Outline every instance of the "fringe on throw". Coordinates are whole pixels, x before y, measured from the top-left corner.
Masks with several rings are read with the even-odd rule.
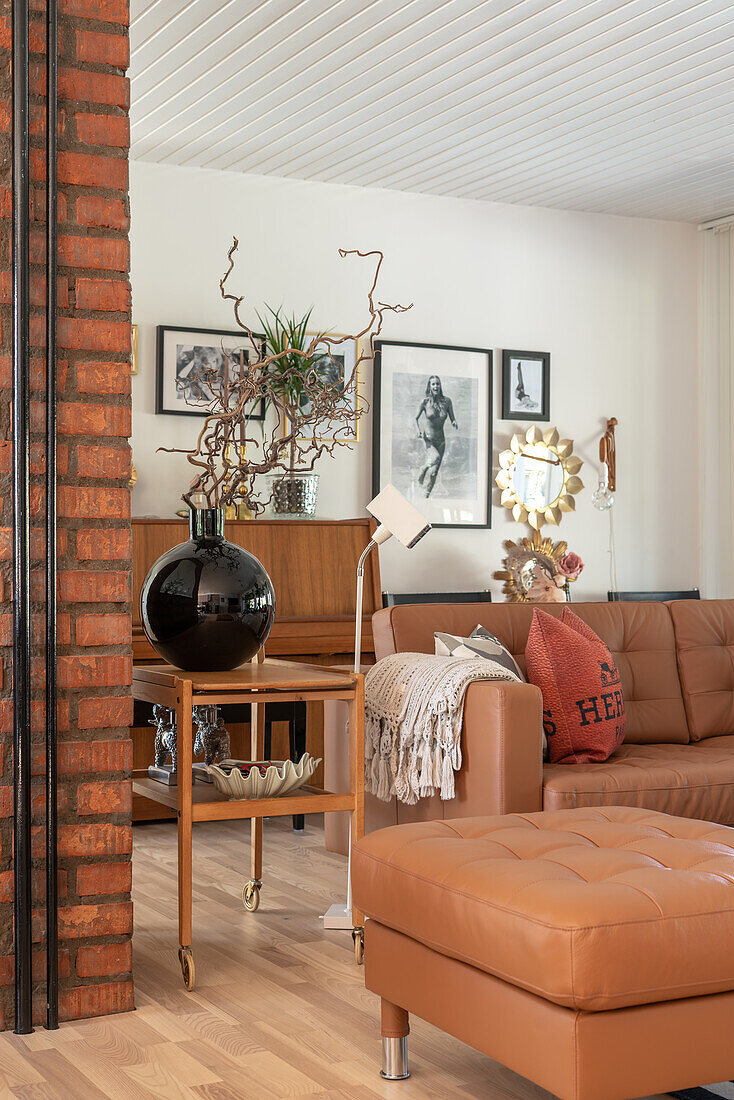
[[[394,796],[409,806],[438,792],[443,801],[455,796],[454,773],[460,769],[462,761],[460,739],[466,690],[469,684],[480,679],[517,681],[517,676],[488,660],[438,657],[417,653],[396,653],[382,659],[368,671],[365,681],[366,700],[365,743],[365,789],[385,802]]]

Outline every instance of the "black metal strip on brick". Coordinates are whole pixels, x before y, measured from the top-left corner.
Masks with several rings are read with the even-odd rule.
[[[13,395],[13,627],[14,789],[14,941],[15,963],[15,1033],[24,1035],[32,1031],[31,835],[30,678],[31,621],[30,616],[30,511],[29,488],[30,403],[29,290],[29,21],[28,0],[13,0],[12,19],[12,82],[13,104],[12,149],[12,295],[13,351],[12,391]]]
[[[58,30],[57,0],[47,0],[47,44],[46,221],[46,565],[46,629],[45,648],[46,662],[45,721],[46,799],[46,1028],[58,1029],[58,921],[57,796],[58,780],[57,757],[57,423],[57,323],[57,155],[58,133],[57,102]]]

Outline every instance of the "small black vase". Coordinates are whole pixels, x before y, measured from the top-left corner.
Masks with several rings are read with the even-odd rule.
[[[256,557],[224,538],[224,515],[221,509],[190,510],[190,539],[165,553],[151,567],[141,589],[141,619],[148,640],[160,656],[179,669],[199,671],[231,670],[251,659],[265,643],[274,619],[275,595],[270,576]]]

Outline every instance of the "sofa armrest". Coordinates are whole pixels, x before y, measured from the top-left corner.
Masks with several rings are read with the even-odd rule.
[[[372,613],[372,629],[375,651],[375,658],[377,662],[384,657],[397,651],[392,622],[392,608],[384,608]]]
[[[542,697],[539,688],[527,683],[488,681],[475,681],[469,685],[465,699],[462,739],[463,766],[456,777],[456,798],[444,804],[444,818],[538,811],[542,809]]]

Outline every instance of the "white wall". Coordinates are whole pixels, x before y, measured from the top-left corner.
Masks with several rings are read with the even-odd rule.
[[[597,598],[609,588],[608,519],[590,505],[597,472],[597,442],[607,416],[618,417],[618,499],[614,508],[619,587],[634,589],[689,587],[699,582],[697,376],[697,235],[692,225],[572,213],[138,163],[131,164],[133,320],[139,325],[139,375],[133,379],[133,455],[139,476],[132,503],[135,515],[172,515],[191,476],[184,458],[155,453],[158,445],[190,446],[198,421],[154,414],[156,324],[228,329],[236,326],[217,288],[233,234],[240,239],[239,265],[231,284],[258,309],[265,302],[298,313],[313,305],[315,327],[352,332],[364,322],[368,271],[339,260],[337,248],[382,248],[386,255],[380,299],[415,303],[412,312],[388,320],[385,337],[495,349],[494,410],[495,454],[506,446],[515,424],[499,420],[502,346],[551,351],[551,423],[576,443],[586,487],[577,499],[577,512],[545,532],[564,539],[586,560],[586,570],[574,589],[574,599]],[[491,531],[435,530],[411,553],[391,544],[381,550],[383,587],[398,590],[493,589],[495,599],[502,597],[492,574],[502,563],[502,540],[527,534],[500,505],[495,490]],[[371,495],[371,421],[363,420],[359,445],[321,463],[320,515],[329,519],[361,515]]]

